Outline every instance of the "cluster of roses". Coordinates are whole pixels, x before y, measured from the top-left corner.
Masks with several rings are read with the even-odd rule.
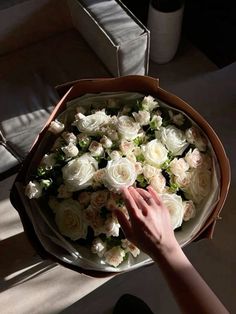
[[[168,110],[168,123],[163,121],[162,110],[157,101],[151,96],[146,96],[140,101],[139,109],[134,112],[132,107],[124,106],[117,116],[107,115],[104,108],[86,116],[84,108],[79,108],[72,125],[77,129],[77,133],[64,130],[64,125],[56,120],[51,123],[49,130],[58,136],[50,152],[42,158],[39,170],[45,175],[30,181],[26,187],[25,193],[30,198],[39,198],[56,183],[46,173],[52,173],[54,168],[58,167],[58,160],[64,160],[60,167],[62,182],[57,188],[56,195],[49,195],[48,200],[49,205],[55,214],[55,221],[61,233],[73,240],[83,239],[87,237],[88,227],[92,228],[94,235],[91,250],[112,266],[118,266],[129,251],[135,257],[139,254],[139,250],[126,239],[121,239],[118,245],[111,246],[105,239],[120,236],[120,226],[114,214],[114,209],[122,210],[128,217],[127,211],[120,196],[120,192],[124,187],[135,186],[145,187],[150,184],[159,194],[170,212],[173,229],[180,227],[184,221],[194,217],[196,211],[195,206],[200,203],[209,193],[211,184],[211,158],[207,151],[207,143],[197,127],[193,126],[183,129],[186,117],[182,114]]]

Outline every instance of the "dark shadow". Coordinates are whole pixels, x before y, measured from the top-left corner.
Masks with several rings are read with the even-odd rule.
[[[21,233],[0,241],[1,262],[0,277],[0,292],[27,281],[38,276],[43,273],[55,267],[57,264],[49,260],[42,260],[39,256],[34,250],[28,241],[24,233]],[[19,274],[16,273],[19,272]]]

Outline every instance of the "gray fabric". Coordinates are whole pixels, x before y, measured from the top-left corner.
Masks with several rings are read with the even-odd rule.
[[[1,144],[0,145],[0,174],[1,174],[16,166],[17,165],[19,161],[15,158],[11,152],[9,152],[5,145]]]
[[[0,82],[0,133],[5,146],[6,153],[2,145],[1,149],[0,171],[7,168],[9,169],[16,164],[16,160],[23,160],[43,126],[47,120],[51,111],[58,100],[58,96],[54,88],[45,83],[39,75],[30,73],[24,74],[19,72],[18,74],[3,78]],[[13,155],[9,159],[9,163],[8,165],[6,156]]]
[[[86,8],[90,11],[97,21],[101,26],[109,35],[115,44],[120,45],[127,41],[131,41],[137,38],[143,34],[143,29],[132,19],[130,17],[117,3],[115,0],[83,0],[82,2]]]
[[[135,74],[143,75],[147,75],[148,71],[149,47],[149,31],[139,22],[130,16],[121,5],[119,1],[111,0],[69,0],[69,4],[74,25],[82,35],[94,51],[114,76],[119,76]]]

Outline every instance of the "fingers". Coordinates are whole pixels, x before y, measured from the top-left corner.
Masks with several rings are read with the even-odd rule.
[[[135,201],[130,193],[130,192],[126,187],[124,190],[123,188],[122,194],[125,204],[130,216],[131,220],[136,218],[139,217],[139,213],[140,211]]]
[[[147,191],[143,189],[139,188],[136,188],[136,191],[141,195],[148,205],[153,206],[155,205],[155,202],[152,195]]]
[[[116,210],[114,211],[119,222],[124,233],[126,237],[126,238],[131,239],[132,237],[132,229],[131,225],[129,221],[126,217],[124,213],[120,210]]]
[[[132,187],[130,187],[129,190],[130,194],[133,198],[139,209],[140,210],[141,210],[143,215],[146,216],[148,211],[148,205],[146,201],[144,199],[139,193],[137,190]]]
[[[161,205],[162,203],[162,201],[160,197],[156,191],[150,186],[148,186],[147,189],[150,194],[151,194],[157,205]]]

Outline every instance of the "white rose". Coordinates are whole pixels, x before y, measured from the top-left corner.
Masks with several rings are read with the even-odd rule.
[[[154,97],[153,97],[149,95],[150,96],[145,96],[142,101],[141,106],[142,104],[142,109],[144,110],[151,111],[156,108],[159,107],[158,103],[159,102],[155,101]]]
[[[140,125],[137,123],[135,121],[132,117],[126,116],[121,116],[118,118],[117,129],[117,130],[121,137],[128,140],[132,140],[137,137],[138,132],[140,128]]]
[[[140,254],[140,250],[132,243],[128,240],[127,239],[123,239],[121,240],[122,244],[121,243],[122,248],[126,251],[124,252],[129,252],[134,256],[132,257],[136,257]]]
[[[166,180],[164,176],[162,174],[160,170],[155,176],[150,179],[150,184],[157,193],[163,193],[165,189],[166,185]]]
[[[90,151],[92,156],[98,157],[102,155],[103,155],[104,151],[102,144],[96,141],[92,141],[89,147],[89,151]]]
[[[181,130],[176,128],[175,126],[170,125],[166,127],[161,127],[159,132],[158,133],[158,137],[159,135],[161,141],[174,156],[177,156],[182,154],[184,150],[189,146],[188,142],[187,142],[184,134]]]
[[[55,158],[56,154],[55,153],[51,153],[49,154],[45,154],[40,163],[40,165],[45,167],[48,170],[52,169],[55,165],[56,164],[56,160]]]
[[[207,143],[206,139],[205,138],[201,133],[199,129],[196,127],[194,126],[186,130],[185,135],[188,142],[195,145],[199,150],[203,152],[206,151]]]
[[[181,177],[185,177],[185,175],[189,168],[189,164],[183,159],[185,158],[179,158],[181,159],[174,158],[170,163],[170,171],[176,176]]]
[[[106,169],[106,174],[104,180],[104,185],[110,190],[116,192],[118,192],[123,188],[133,185],[136,179],[137,175],[135,171],[135,167],[133,163],[131,162],[126,158],[119,158],[121,159],[112,160],[108,161],[108,163]]]
[[[104,256],[105,258],[105,262],[114,267],[116,267],[123,262],[123,260],[125,256],[125,252],[120,246],[116,246],[106,252],[105,252]]]
[[[175,194],[162,194],[161,197],[162,201],[169,211],[171,220],[171,222],[173,229],[175,229],[181,226],[183,221],[184,212],[184,208],[183,204],[182,199],[181,197]]]
[[[103,257],[103,256],[106,251],[106,243],[104,242],[99,238],[95,238],[92,243],[91,250],[93,254],[97,254],[100,258]]]
[[[62,172],[64,181],[67,186],[68,190],[72,192],[80,190],[85,188],[91,185],[92,183],[92,178],[95,172],[98,168],[98,164],[96,160],[91,156],[89,154],[85,154],[82,156],[72,160],[66,165],[62,168]]]
[[[39,182],[35,181],[30,181],[25,188],[25,195],[30,199],[34,198],[38,198],[41,197],[42,193],[42,187]]]
[[[152,166],[148,164],[147,164],[143,166],[143,173],[144,177],[148,180],[155,176],[158,172],[158,169],[157,168]]]
[[[106,203],[109,195],[109,192],[106,190],[100,190],[96,191],[91,194],[91,198],[90,203],[92,207],[99,209],[105,206]]]
[[[57,120],[51,122],[49,127],[48,130],[49,131],[55,134],[61,133],[64,130],[65,126],[64,124]]]
[[[191,218],[195,217],[196,211],[196,209],[193,202],[191,201],[185,201],[183,202],[184,208],[184,215],[183,220],[186,221],[190,220]]]
[[[67,144],[71,143],[76,144],[77,140],[77,138],[75,134],[71,132],[63,132],[61,136],[62,136],[62,137],[66,142]]]
[[[100,142],[104,148],[111,148],[113,144],[112,140],[105,135],[104,134],[100,140]]]
[[[196,147],[192,152],[192,149],[189,150],[185,157],[185,159],[189,165],[190,167],[195,168],[196,168],[202,165],[203,161],[203,159],[202,155],[198,149]]]
[[[66,158],[70,158],[74,157],[78,155],[79,151],[76,145],[75,145],[71,142],[66,146],[61,148],[61,149],[64,153],[66,157]]]
[[[149,124],[150,120],[150,112],[149,112],[145,110],[141,110],[143,111],[133,112],[132,114],[136,122],[140,124],[142,126]]]
[[[56,212],[55,220],[60,232],[64,235],[75,241],[82,238],[85,239],[87,234],[87,226],[84,221],[83,216],[83,212],[79,203],[79,202],[72,199],[68,199],[61,202],[57,211]]]
[[[156,167],[160,167],[168,158],[168,152],[164,145],[156,139],[151,141],[145,145],[142,146],[143,154],[147,163]]]
[[[191,199],[197,204],[201,202],[203,198],[204,198],[210,193],[212,175],[211,171],[210,171],[206,169],[196,168],[192,173],[190,182],[186,189],[186,195],[187,195],[189,199]]]
[[[83,116],[85,115],[79,113],[77,116],[78,120],[75,121],[74,124],[79,130],[80,132],[84,132],[90,135],[96,134],[100,132],[101,131],[101,127],[109,123],[110,119],[110,116],[106,115],[107,114],[103,111],[98,111],[95,113],[87,116]]]

